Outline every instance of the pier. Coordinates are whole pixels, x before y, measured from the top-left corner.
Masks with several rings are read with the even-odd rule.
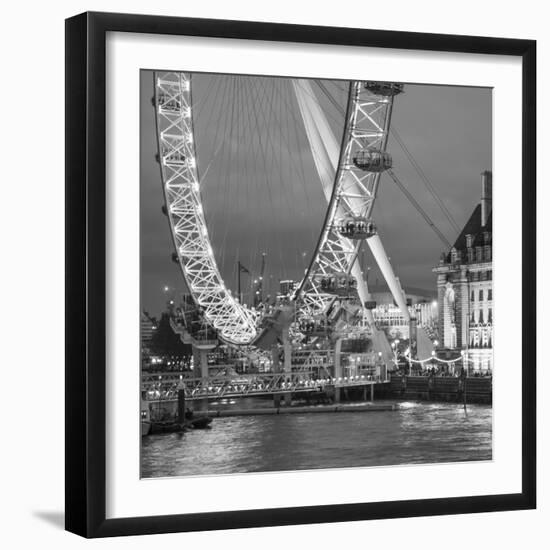
[[[381,398],[402,399],[423,401],[446,402],[461,402],[483,404],[492,404],[492,376],[471,376],[462,378],[451,376],[409,376],[392,374],[389,383],[378,388],[377,393]]]

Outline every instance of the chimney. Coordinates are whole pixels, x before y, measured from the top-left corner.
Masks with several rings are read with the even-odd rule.
[[[483,228],[486,225],[492,210],[492,172],[487,170],[481,173],[482,190],[481,195],[481,224]]]

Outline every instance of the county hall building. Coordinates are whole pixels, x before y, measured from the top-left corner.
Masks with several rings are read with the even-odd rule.
[[[482,191],[481,199],[450,251],[442,254],[439,265],[432,270],[437,274],[437,282],[439,313],[438,323],[440,347],[450,351],[461,352],[468,358],[470,372],[488,372],[493,370],[493,283],[492,256],[492,172],[486,171],[481,174]]]

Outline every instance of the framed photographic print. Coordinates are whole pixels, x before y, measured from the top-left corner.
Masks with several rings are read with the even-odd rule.
[[[83,536],[96,537],[535,508],[535,172],[535,41],[85,12],[66,21],[66,529]]]

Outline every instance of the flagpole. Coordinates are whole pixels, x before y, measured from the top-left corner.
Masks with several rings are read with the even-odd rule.
[[[241,282],[241,263],[239,259],[238,262],[238,292],[239,302],[242,304]]]

